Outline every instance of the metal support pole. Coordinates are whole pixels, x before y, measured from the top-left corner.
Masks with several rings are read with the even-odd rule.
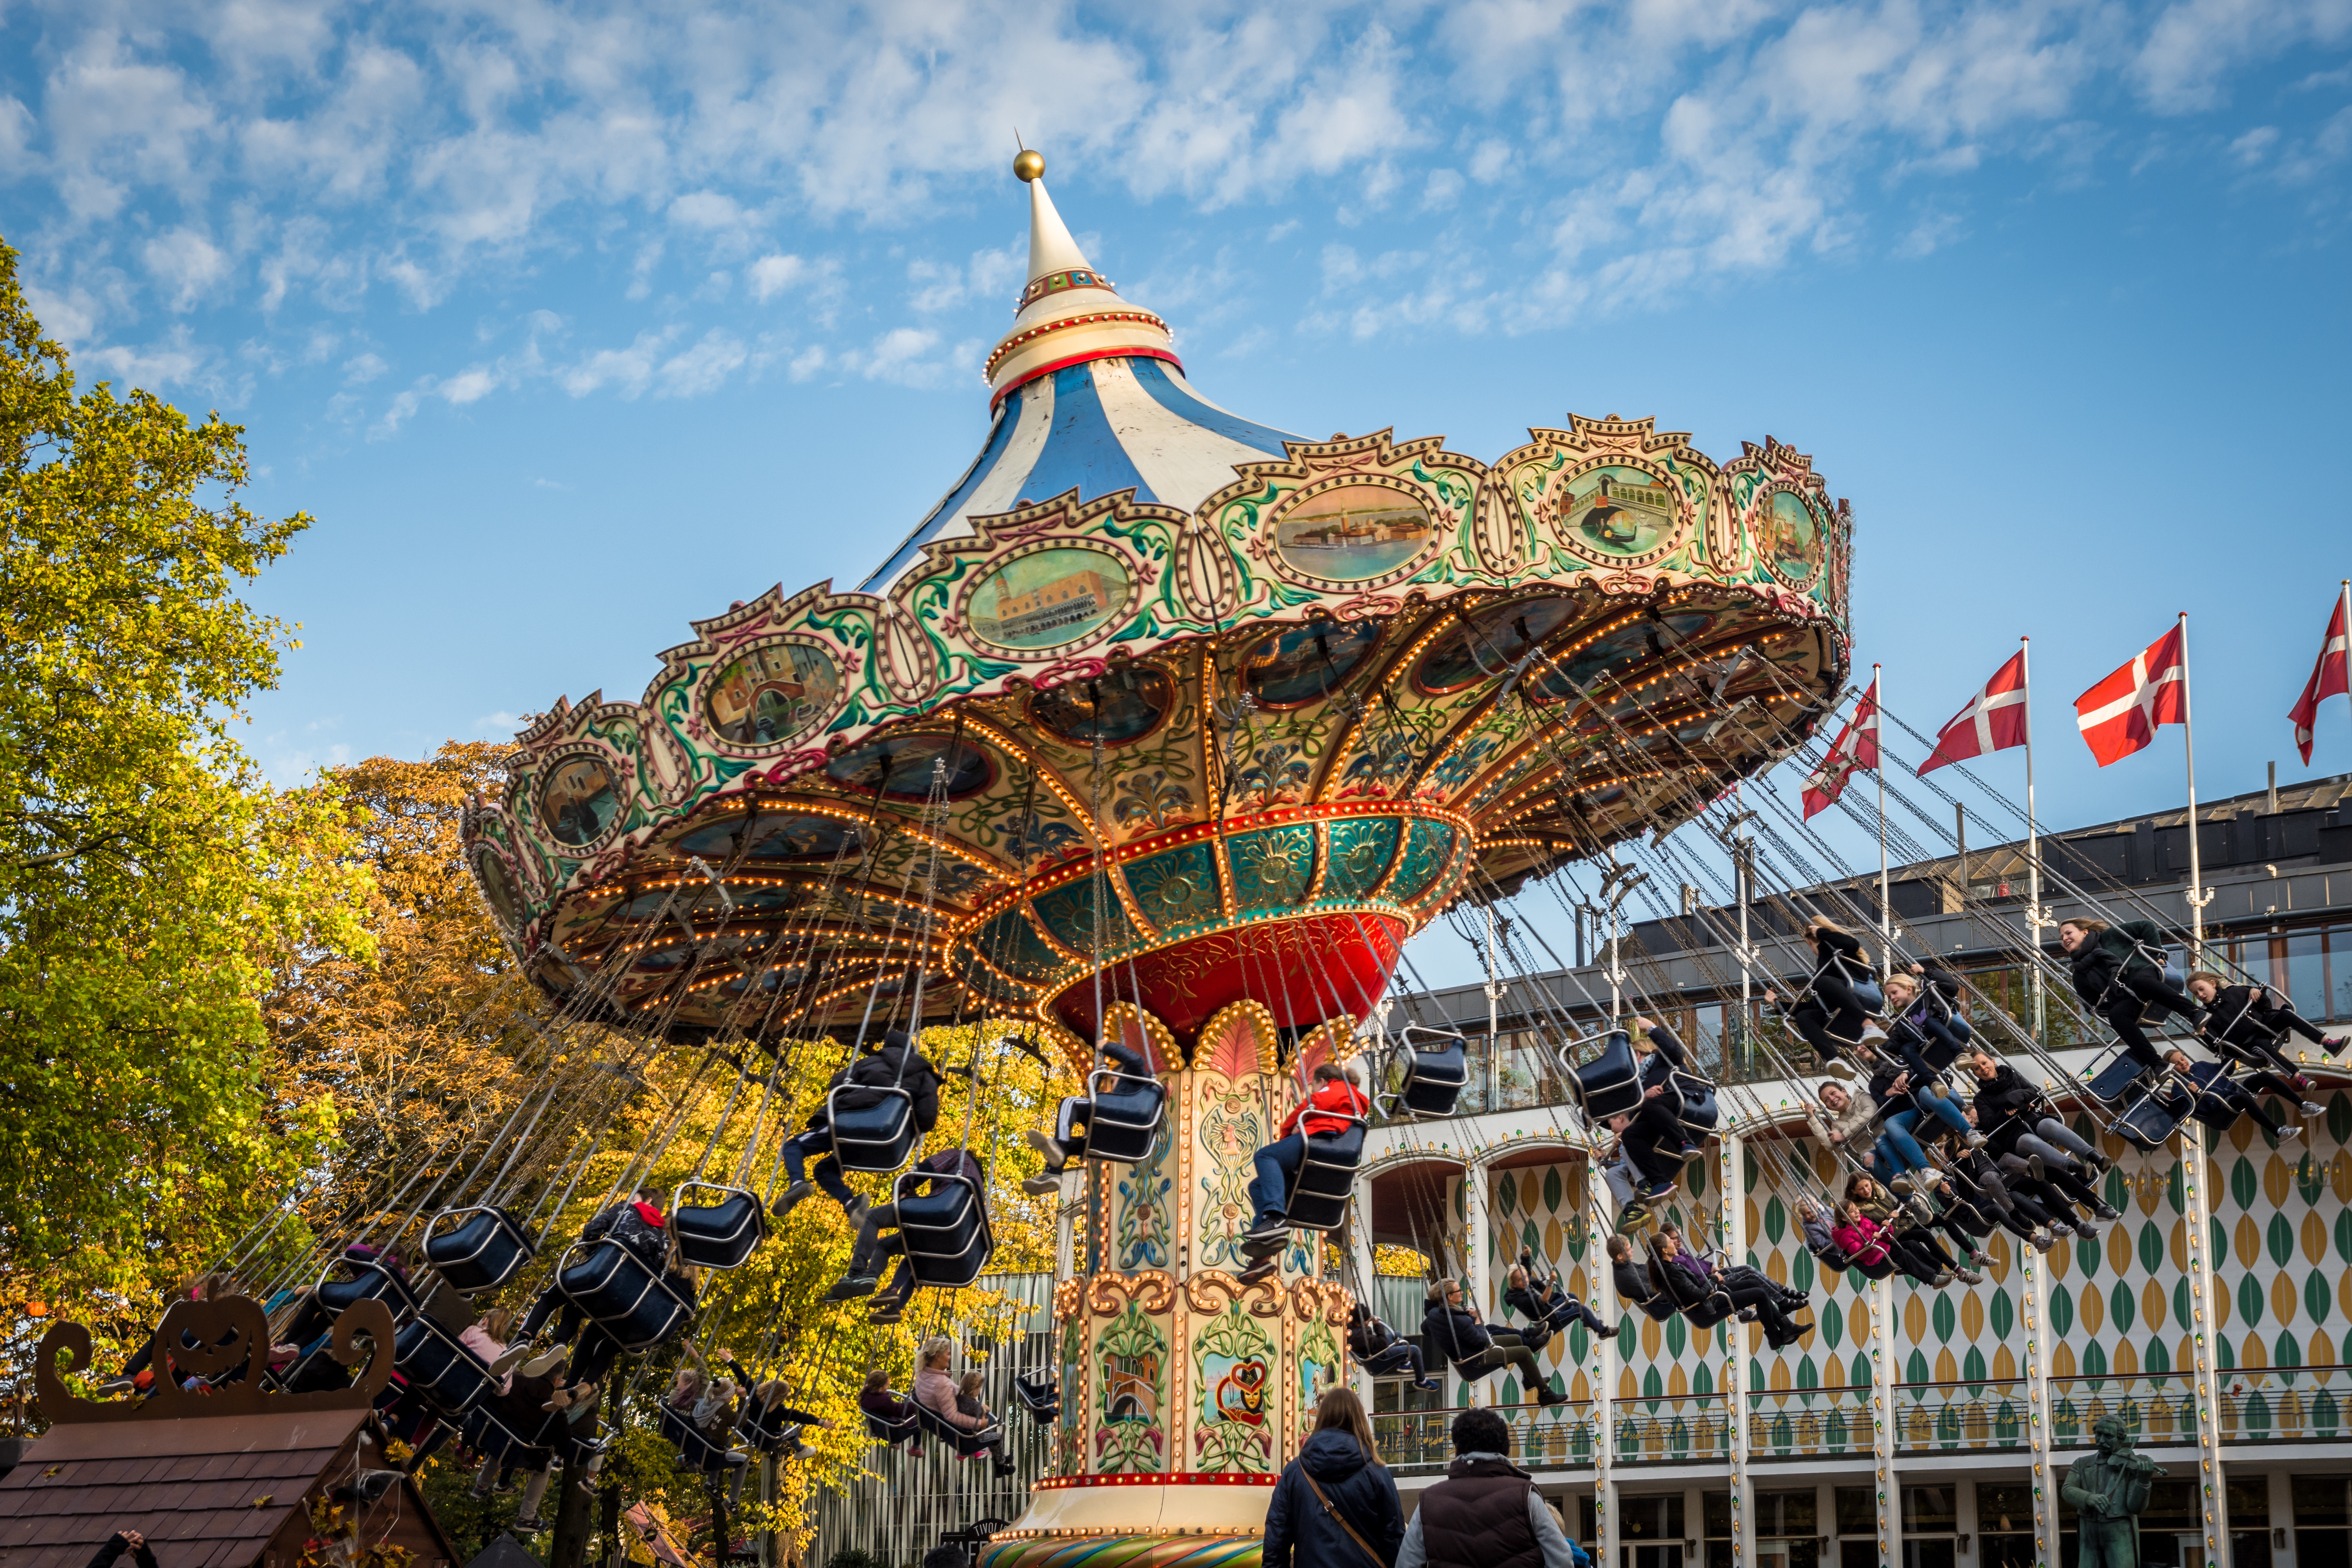
[[[1593,1558],[1597,1568],[1618,1568],[1619,1548],[1615,1484],[1613,1403],[1619,1374],[1618,1340],[1632,1338],[1633,1319],[1621,1309],[1619,1335],[1596,1339],[1592,1358],[1591,1410],[1595,1511]],[[1591,1235],[1587,1252],[1592,1267],[1591,1300],[1604,1300],[1601,1284],[1609,1268],[1605,1243],[1614,1231],[1607,1185],[1601,1175],[1595,1129],[1588,1132],[1584,1177],[1587,1192],[1585,1214]]]
[[[2050,1342],[2044,1307],[2044,1267],[2040,1254],[2031,1246],[2012,1237],[2008,1244],[2015,1249],[2021,1267],[2021,1314],[2025,1334],[2024,1363],[2035,1541],[2035,1562],[2044,1564],[2056,1564],[2060,1537],[2060,1479],[2053,1468],[2051,1412],[2047,1370]]]
[[[1902,1562],[1899,1490],[1895,1468],[1896,1404],[1894,1392],[1899,1371],[1892,1289],[1888,1278],[1872,1280],[1872,1406],[1878,1543],[1882,1568],[1898,1568]]]
[[[2191,1293],[2194,1399],[2197,1407],[2199,1470],[2196,1479],[2202,1519],[2205,1568],[2225,1568],[2231,1559],[2227,1494],[2222,1479],[2220,1383],[2212,1342],[2215,1329],[2214,1285],[2208,1251],[2211,1241],[2209,1175],[2200,1124],[2190,1119],[2175,1136],[2183,1184],[2189,1279]]]
[[[2031,711],[2030,638],[2021,637],[2021,685],[2025,693],[2025,790],[2026,794],[2028,904],[2026,936],[2032,954],[2026,975],[2030,996],[2032,1035],[2037,1045],[2047,1049],[2046,1000],[2042,968],[2042,930],[2048,919],[2042,906]]]
[[[1756,1325],[1742,1325],[1736,1318],[1718,1325],[1727,1345],[1722,1384],[1727,1405],[1730,1469],[1731,1568],[1748,1568],[1756,1563],[1752,1489],[1749,1474],[1751,1435],[1746,1375],[1749,1338],[1760,1331]],[[1736,1132],[1727,1132],[1718,1139],[1718,1190],[1722,1196],[1717,1247],[1727,1264],[1747,1263],[1748,1257],[1746,1210],[1744,1140]]]
[[[2204,937],[2203,910],[2215,895],[2201,883],[2199,817],[2194,772],[2193,730],[2187,637],[2187,612],[2179,612],[2178,622],[2181,642],[2181,706],[2188,805],[2188,828],[2189,864],[2189,885],[2186,896],[2191,917],[2191,939],[2188,966],[2191,971],[2204,968],[2203,946]]]
[[[1486,1322],[1499,1322],[1503,1317],[1497,1302],[1490,1299],[1488,1173],[1474,1159],[1465,1157],[1463,1172],[1465,1221],[1464,1284],[1465,1304]],[[1469,1384],[1465,1404],[1482,1404],[1481,1394],[1487,1387],[1487,1379],[1481,1378]]]

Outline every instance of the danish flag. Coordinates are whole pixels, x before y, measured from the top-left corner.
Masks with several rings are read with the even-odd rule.
[[[2327,697],[2352,691],[2352,669],[2347,669],[2347,604],[2348,595],[2339,595],[2315,670],[2289,716],[2294,726],[2296,742],[2304,764],[2309,765],[2313,751],[2315,724],[2318,704]]]
[[[1939,733],[1933,752],[1916,771],[1921,774],[1947,764],[1971,759],[1994,751],[2028,744],[2028,724],[2025,653],[2021,650],[2004,665]]]
[[[1880,766],[1879,742],[1878,681],[1875,677],[1819,767],[1806,778],[1803,793],[1803,817],[1808,818],[1837,801],[1853,773]]]
[[[2152,742],[2158,725],[2186,722],[2188,701],[2183,628],[2179,625],[2076,700],[2078,726],[2101,767],[2130,755]]]

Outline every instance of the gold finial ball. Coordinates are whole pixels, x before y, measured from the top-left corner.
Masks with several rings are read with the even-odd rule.
[[[1018,153],[1013,166],[1016,177],[1024,183],[1033,182],[1041,177],[1045,170],[1045,163],[1044,156],[1035,151],[1024,149]]]

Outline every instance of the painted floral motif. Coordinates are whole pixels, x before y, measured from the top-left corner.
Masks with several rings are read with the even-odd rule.
[[[1148,1160],[1120,1168],[1116,1185],[1118,1203],[1114,1231],[1114,1245],[1118,1268],[1123,1272],[1169,1268],[1172,1225],[1170,1198],[1175,1183],[1166,1173],[1167,1160],[1172,1142],[1163,1130]]]
[[[1093,1438],[1096,1474],[1153,1473],[1164,1468],[1166,1437],[1161,1414],[1166,1407],[1169,1340],[1163,1329],[1130,1300],[1118,1317],[1101,1331],[1098,1341],[1100,1375],[1098,1421]]]
[[[1250,1156],[1267,1141],[1265,1121],[1255,1092],[1237,1086],[1223,1089],[1207,1088],[1202,1110],[1201,1141],[1211,1167],[1197,1179],[1201,1244],[1195,1261],[1196,1267],[1243,1268],[1248,1265],[1239,1242],[1253,1218],[1247,1186],[1253,1169]]]
[[[1113,806],[1114,819],[1123,827],[1162,829],[1186,818],[1193,804],[1191,788],[1170,778],[1168,769],[1157,768],[1120,780],[1118,796]]]
[[[1194,1337],[1192,1354],[1199,1373],[1200,1400],[1194,1434],[1196,1466],[1204,1469],[1261,1473],[1269,1472],[1275,1447],[1270,1368],[1277,1360],[1276,1348],[1266,1331],[1235,1303],[1205,1323]]]

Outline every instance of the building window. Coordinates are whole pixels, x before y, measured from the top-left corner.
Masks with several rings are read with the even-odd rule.
[[[2036,1561],[2033,1532],[2035,1522],[2031,1489],[2024,1485],[1992,1485],[1980,1483],[1977,1488],[1978,1568],[2032,1568]]]
[[[1732,1568],[1733,1553],[1730,1496],[1727,1491],[1708,1491],[1702,1494],[1703,1531],[1703,1560],[1706,1568]]]
[[[2343,1476],[2309,1477],[2290,1477],[2294,1531],[2294,1547],[2296,1568],[2352,1568],[2352,1479]]]
[[[1877,1538],[1878,1521],[1877,1494],[1873,1487],[1837,1487],[1834,1495],[1836,1532],[1839,1537],[1839,1568],[1879,1568]]]
[[[1619,1535],[1621,1552],[1619,1568],[1684,1568],[1685,1510],[1682,1492],[1663,1495],[1619,1497]]]
[[[1900,1489],[1903,1538],[1903,1568],[1957,1568],[1957,1513],[1952,1485],[1904,1486]]]
[[[2233,1568],[2271,1568],[2271,1540],[2269,1526],[2268,1476],[2262,1474],[2228,1477],[2226,1483],[2227,1507],[2231,1531],[2230,1559]]]
[[[1820,1568],[1820,1534],[1816,1492],[1811,1489],[1758,1492],[1756,1501],[1757,1568]]]

